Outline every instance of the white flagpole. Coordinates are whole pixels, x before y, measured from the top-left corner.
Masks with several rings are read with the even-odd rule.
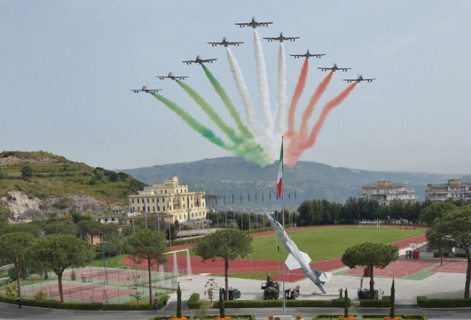
[[[283,173],[284,163],[283,165],[284,159],[284,150],[281,150],[282,154],[283,154],[281,166],[282,174],[281,192],[281,196],[282,206],[281,204],[282,224],[284,231],[285,229],[284,206],[284,194],[283,190],[284,180]],[[282,280],[283,280],[282,284],[283,304],[283,315],[287,314],[286,313],[286,304],[285,283],[285,265],[283,260],[282,265]],[[284,259],[284,243],[282,246],[282,259]],[[282,135],[282,148],[284,148],[283,140],[284,138]]]

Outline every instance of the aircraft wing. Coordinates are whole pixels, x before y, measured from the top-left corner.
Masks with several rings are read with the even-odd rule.
[[[343,79],[343,81],[346,81],[348,83],[354,82],[358,80],[359,79]]]
[[[218,59],[214,58],[212,59],[203,59],[203,62],[210,63],[212,63]]]
[[[290,41],[294,41],[300,38],[301,37],[286,37],[285,39]]]
[[[306,55],[296,54],[292,54],[289,56],[293,56],[295,58],[306,57]]]
[[[377,79],[375,78],[369,78],[367,79],[363,79],[368,82],[371,82]]]
[[[155,76],[159,78],[157,79],[163,80],[168,77],[166,76]]]
[[[207,42],[207,44],[209,44],[213,46],[222,45],[224,44],[221,42]]]
[[[244,42],[226,42],[230,45],[233,45],[238,46]]]
[[[322,71],[332,70],[332,68],[324,67],[318,67],[318,69],[320,69]]]
[[[184,63],[188,65],[192,64],[193,63],[195,62],[193,61],[181,61]]]
[[[183,80],[189,77],[187,76],[175,76],[176,79]]]
[[[129,91],[136,93],[137,93],[141,90],[137,89],[132,89]]]
[[[280,39],[277,37],[263,37],[263,39],[270,41],[268,42],[274,41]]]
[[[243,27],[251,26],[251,24],[249,23],[235,23],[235,25],[237,25],[242,28]]]
[[[269,24],[273,24],[273,22],[258,22],[257,25],[259,25],[267,27]]]
[[[351,69],[352,68],[337,68],[343,72],[345,72]]]

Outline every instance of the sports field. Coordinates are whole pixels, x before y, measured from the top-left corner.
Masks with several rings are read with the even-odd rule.
[[[320,261],[340,257],[349,246],[366,241],[384,243],[390,243],[420,235],[425,234],[425,229],[420,228],[416,229],[400,229],[396,226],[382,226],[378,229],[372,227],[366,228],[360,228],[357,226],[323,226],[317,228],[296,230],[292,231],[288,230],[288,234],[297,245],[300,250],[305,252],[310,256],[313,261]],[[255,260],[280,260],[281,256],[281,249],[280,242],[274,234],[253,238],[253,254],[249,257]],[[288,256],[285,249],[285,257]],[[277,248],[280,247],[280,252]]]

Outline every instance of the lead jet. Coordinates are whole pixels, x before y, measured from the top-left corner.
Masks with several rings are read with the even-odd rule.
[[[161,80],[167,79],[176,80],[183,80],[189,77],[187,76],[177,76],[173,75],[170,71],[168,74],[169,75],[163,76],[155,76],[157,77]]]
[[[142,88],[140,89],[131,89],[130,91],[134,92],[135,93],[143,92],[150,93],[156,93],[162,90],[163,89],[152,89],[145,87],[147,86],[142,86]]]
[[[334,67],[318,67],[318,69],[322,70],[320,71],[325,71],[329,70],[334,72],[338,70],[343,71],[341,72],[346,72],[352,68],[342,68],[338,67],[335,63],[333,66]]]
[[[202,65],[205,63],[212,63],[217,60],[216,58],[206,59],[201,59],[199,55],[197,55],[195,60],[191,60],[183,61],[182,62],[187,64],[188,65],[195,63]]]
[[[364,81],[368,82],[372,82],[377,79],[375,78],[363,78],[362,75],[360,75],[355,79],[344,79],[342,80],[348,82],[346,83],[356,82],[358,83]]]
[[[280,34],[278,37],[266,37],[262,38],[265,39],[269,41],[269,42],[273,41],[277,41],[282,42],[287,40],[290,41],[294,41],[300,38],[298,37],[285,37],[281,31]]]
[[[308,51],[310,50],[307,50],[305,54],[293,54],[289,55],[291,56],[297,59],[297,58],[306,57],[304,58],[309,59],[309,57],[313,57],[320,58],[323,56],[325,56],[325,54],[313,54]]]
[[[235,25],[237,25],[241,28],[246,27],[250,27],[254,29],[257,27],[261,26],[264,27],[268,27],[269,24],[273,24],[273,22],[257,22],[253,16],[251,22],[243,23],[245,22],[239,23],[235,23]]]
[[[206,42],[209,44],[213,46],[213,47],[216,46],[222,45],[221,46],[227,47],[232,45],[233,46],[238,46],[244,42],[231,41],[227,41],[225,36],[221,42]]]

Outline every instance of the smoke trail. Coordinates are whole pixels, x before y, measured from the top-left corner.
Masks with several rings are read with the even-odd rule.
[[[245,110],[248,126],[254,132],[256,141],[259,143],[268,157],[268,161],[272,161],[275,160],[278,152],[276,149],[278,144],[273,142],[274,141],[273,137],[270,137],[267,130],[263,130],[257,121],[255,113],[254,106],[240,68],[237,61],[229,48],[226,48],[227,56],[234,79]]]
[[[226,150],[231,151],[232,148],[226,144],[223,140],[216,136],[213,131],[208,128],[204,126],[189,114],[176,104],[161,95],[157,93],[152,92],[151,94],[158,100],[168,107],[168,108],[174,112],[190,127],[194,130],[199,133],[208,140],[214,144]]]
[[[256,117],[253,104],[250,96],[249,91],[246,85],[240,68],[237,61],[230,50],[227,46],[226,50],[227,56],[234,79],[245,110],[246,115],[248,124],[250,128],[258,137],[261,133],[261,129],[256,121]]]
[[[345,89],[336,97],[327,103],[322,110],[319,117],[306,140],[297,139],[291,140],[288,148],[287,157],[287,164],[290,166],[294,166],[297,162],[301,154],[307,149],[311,147],[315,144],[318,135],[323,126],[324,122],[331,111],[345,100],[358,83],[354,82]]]
[[[226,108],[232,117],[235,121],[238,128],[244,138],[253,138],[253,134],[249,130],[243,123],[238,112],[224,89],[221,85],[205,65],[201,65],[207,77],[218,95],[223,102]]]
[[[279,52],[278,57],[279,61],[278,66],[278,105],[276,117],[277,121],[277,132],[281,135],[285,133],[286,129],[286,104],[287,99],[286,94],[286,76],[285,55],[284,46],[282,42],[280,42],[279,47]]]
[[[307,107],[303,113],[301,126],[300,133],[300,137],[303,141],[306,137],[307,133],[307,124],[311,116],[318,101],[327,88],[333,76],[332,70],[323,80],[318,86],[315,91],[310,100]]]
[[[216,112],[203,97],[200,96],[196,91],[186,84],[180,80],[176,80],[177,84],[194,100],[217,126],[220,129],[227,135],[229,139],[236,143],[241,143],[242,139],[236,134],[232,128],[228,127],[225,123]]]
[[[261,108],[264,118],[266,127],[268,130],[272,130],[274,125],[272,113],[270,108],[269,95],[268,82],[266,72],[266,67],[260,38],[256,29],[255,28],[253,33],[254,37],[254,42],[255,54],[257,77],[257,89],[260,102]]]
[[[298,102],[304,89],[307,77],[307,73],[309,64],[307,57],[304,62],[296,85],[295,90],[290,103],[288,115],[288,130],[286,135],[289,137],[294,134],[294,123],[296,108]]]

